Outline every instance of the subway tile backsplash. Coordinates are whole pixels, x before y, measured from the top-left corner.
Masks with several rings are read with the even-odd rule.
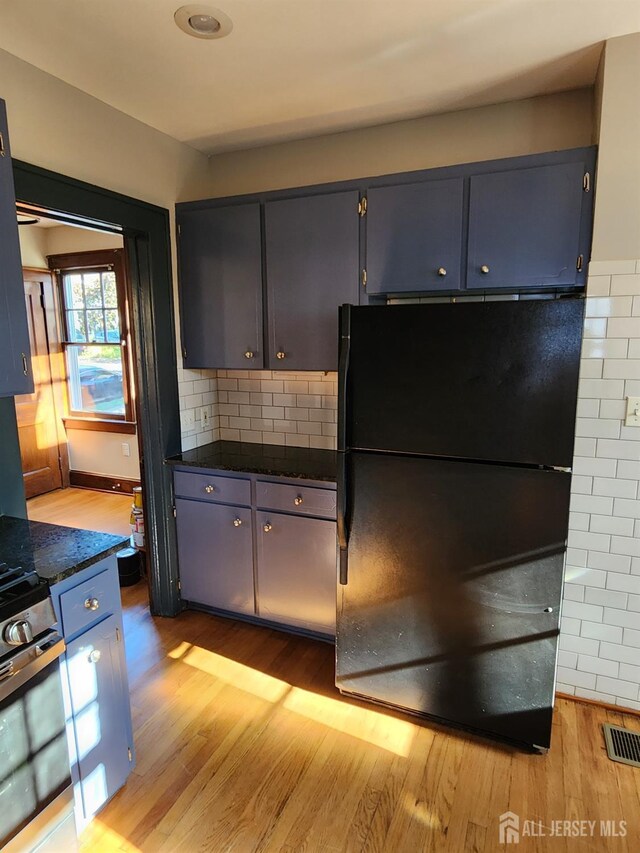
[[[218,439],[326,449],[335,449],[337,428],[337,376],[335,372],[248,371],[238,370],[179,370],[179,386],[183,451]],[[209,413],[209,423],[203,422],[203,409]]]

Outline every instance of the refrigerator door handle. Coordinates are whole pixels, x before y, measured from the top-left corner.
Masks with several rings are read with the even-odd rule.
[[[339,582],[342,586],[347,584],[348,566],[348,539],[347,516],[347,497],[346,493],[347,485],[347,459],[345,453],[338,453],[337,501],[337,531],[339,550]]]
[[[339,353],[338,388],[338,414],[337,451],[345,451],[347,447],[347,385],[350,357],[350,333],[351,305],[345,304],[339,308],[339,322],[340,330]]]

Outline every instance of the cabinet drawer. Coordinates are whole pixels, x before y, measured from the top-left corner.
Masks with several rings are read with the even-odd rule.
[[[121,606],[117,572],[107,570],[89,579],[61,595],[60,604],[64,636],[68,637],[87,628],[106,616],[120,612]]]
[[[257,506],[261,508],[289,511],[299,514],[319,516],[332,519],[336,519],[336,494],[334,490],[285,484],[258,481],[256,485],[257,493]]]
[[[251,488],[249,480],[211,475],[183,472],[177,471],[174,475],[174,485],[176,497],[194,498],[212,502],[251,505]]]

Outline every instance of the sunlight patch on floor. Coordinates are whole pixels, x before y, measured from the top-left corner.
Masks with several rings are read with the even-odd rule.
[[[356,706],[291,685],[287,682],[190,643],[182,642],[168,653],[168,657],[196,668],[227,684],[274,704],[280,704],[288,710],[328,727],[403,757],[409,756],[416,728],[412,723],[392,717],[381,712]]]

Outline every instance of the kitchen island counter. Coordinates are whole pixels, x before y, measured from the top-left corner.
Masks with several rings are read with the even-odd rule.
[[[28,569],[35,569],[38,575],[52,586],[92,565],[128,545],[128,538],[117,535],[33,521],[3,515],[0,519],[0,560],[12,565],[20,565]]]

